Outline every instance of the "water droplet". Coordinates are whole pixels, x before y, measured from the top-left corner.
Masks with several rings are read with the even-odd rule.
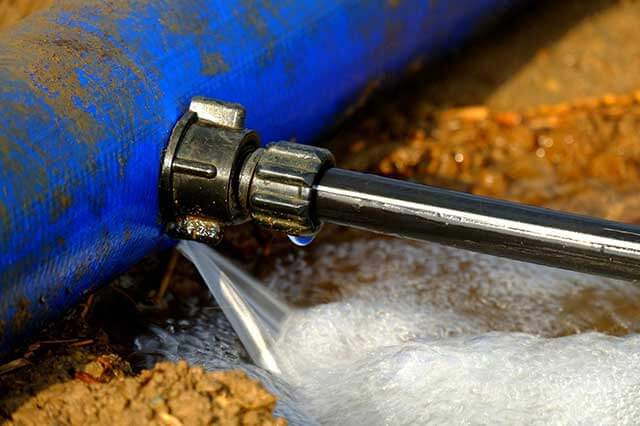
[[[308,245],[314,240],[315,236],[298,236],[288,235],[288,237],[295,245],[303,247]]]

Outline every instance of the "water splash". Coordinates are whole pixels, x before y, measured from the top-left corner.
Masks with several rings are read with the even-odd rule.
[[[211,314],[202,312],[201,324],[154,339],[139,347],[162,353],[169,359],[181,359],[210,368],[243,368],[279,397],[277,410],[294,425],[321,424],[583,424],[636,424],[640,414],[640,334],[622,338],[590,333],[555,338],[568,332],[593,330],[604,312],[617,313],[610,295],[615,294],[640,310],[640,290],[628,284],[447,248],[438,245],[386,239],[365,239],[348,243],[324,244],[313,247],[312,256],[294,255],[280,260],[266,282],[290,300],[315,301],[316,306],[292,311],[288,308],[274,320],[261,320],[259,312],[250,315],[268,337],[269,359],[277,368],[277,374],[233,360],[224,353],[222,363],[217,358],[220,333]],[[583,294],[587,294],[599,304],[583,312]],[[637,317],[628,313],[615,320],[623,324]],[[340,294],[327,293],[326,282],[334,283]],[[228,260],[218,264],[224,275]],[[580,311],[566,308],[576,304]],[[262,288],[254,282],[249,288]]]

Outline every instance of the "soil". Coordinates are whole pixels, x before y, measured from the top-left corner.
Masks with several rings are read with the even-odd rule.
[[[38,10],[44,9],[54,2],[51,0],[0,0],[0,31],[13,25],[23,18]]]
[[[232,425],[286,425],[286,420],[272,417],[276,399],[257,382],[238,371],[207,373],[197,366],[190,367],[185,363],[158,363],[155,368],[134,374],[131,364],[138,364],[132,354],[134,337],[157,319],[180,315],[180,300],[198,298],[208,301],[209,297],[203,290],[195,272],[188,263],[180,262],[170,271],[163,271],[162,265],[173,263],[165,254],[151,257],[70,312],[63,320],[49,328],[18,357],[0,366],[0,425],[91,424],[112,424],[205,425],[209,424]],[[167,272],[175,282],[168,293],[159,295],[160,282]]]
[[[341,166],[523,202],[640,224],[639,171],[640,82],[640,32],[640,1],[573,0],[564,2],[537,2],[496,31],[479,38],[467,48],[433,66],[415,72],[399,86],[376,95],[364,108],[351,117],[326,143],[334,150]],[[152,371],[137,373],[132,338],[149,323],[175,314],[180,299],[208,297],[194,270],[180,258],[173,270],[170,252],[151,255],[145,262],[89,299],[0,366],[0,414],[8,424],[75,424],[107,422],[115,424],[197,424],[206,420],[239,424],[243,420],[279,424],[271,416],[274,400],[259,385],[236,372],[210,373],[182,364],[161,364]],[[565,302],[567,312],[581,318],[586,328],[620,335],[639,331],[640,298],[626,298],[587,292]],[[221,248],[260,275],[269,271],[276,259],[293,250],[284,237],[245,226],[227,234]],[[302,305],[327,301],[338,291],[335,283],[310,281],[297,302]],[[368,237],[364,233],[327,226],[312,247],[303,249],[312,257],[313,250],[324,243]],[[602,299],[610,309],[621,313],[615,318],[600,311]],[[0,0],[0,22],[9,22],[2,12],[9,2]],[[344,264],[337,267],[357,269],[357,265]],[[163,277],[169,288],[160,291]],[[135,390],[137,396],[130,398],[126,392]]]
[[[63,383],[52,385],[24,403],[12,415],[11,425],[76,424],[109,425],[132,425],[147,424],[176,426],[183,425],[286,425],[286,420],[273,418],[272,414],[277,399],[240,371],[218,372],[205,372],[201,367],[189,367],[185,361],[176,364],[158,363],[154,369],[142,371],[137,377],[118,377],[106,385],[88,371],[69,384]]]
[[[397,119],[409,122],[422,122],[424,126],[402,129],[400,138],[380,136],[371,139],[368,135],[385,135],[385,131],[374,125],[369,128],[358,128],[353,133],[359,135],[359,141],[344,144],[348,152],[341,156],[345,167],[451,188],[480,195],[485,195],[628,222],[640,222],[640,195],[636,190],[640,176],[640,93],[625,95],[609,95],[599,98],[589,98],[526,110],[501,112],[480,106],[443,110],[419,108]],[[375,155],[368,155],[376,146],[385,146]]]

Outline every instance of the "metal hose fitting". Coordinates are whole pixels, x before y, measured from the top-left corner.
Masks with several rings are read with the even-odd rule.
[[[198,240],[213,245],[220,240],[224,225],[237,224],[252,219],[262,226],[294,235],[312,235],[319,229],[320,223],[314,215],[312,190],[322,172],[335,164],[333,157],[329,150],[286,142],[271,143],[267,148],[259,148],[258,134],[244,128],[245,111],[241,105],[194,97],[187,112],[176,124],[165,152],[161,174],[161,211],[167,232],[177,238]]]
[[[434,241],[461,248],[578,271],[631,280],[640,281],[640,227],[559,212],[335,168],[333,156],[325,149],[278,141],[265,148],[259,148],[257,134],[243,128],[244,111],[240,105],[195,99],[189,111],[177,124],[166,152],[162,174],[163,212],[168,230],[173,236],[213,243],[219,239],[224,225],[238,223],[251,219],[262,226],[297,236],[314,235],[323,221],[406,238]]]
[[[241,174],[241,198],[252,219],[261,226],[299,236],[313,235],[319,230],[320,222],[315,216],[313,189],[323,172],[335,164],[333,156],[329,150],[287,142],[271,143],[266,149],[259,149],[254,158],[246,163]]]

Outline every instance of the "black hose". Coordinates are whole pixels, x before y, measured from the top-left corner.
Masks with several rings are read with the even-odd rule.
[[[315,213],[320,221],[349,226],[380,233],[418,240],[426,240],[461,248],[560,268],[634,281],[640,279],[640,227],[583,216],[564,213],[397,180],[361,173],[333,168],[326,172],[315,187]]]

